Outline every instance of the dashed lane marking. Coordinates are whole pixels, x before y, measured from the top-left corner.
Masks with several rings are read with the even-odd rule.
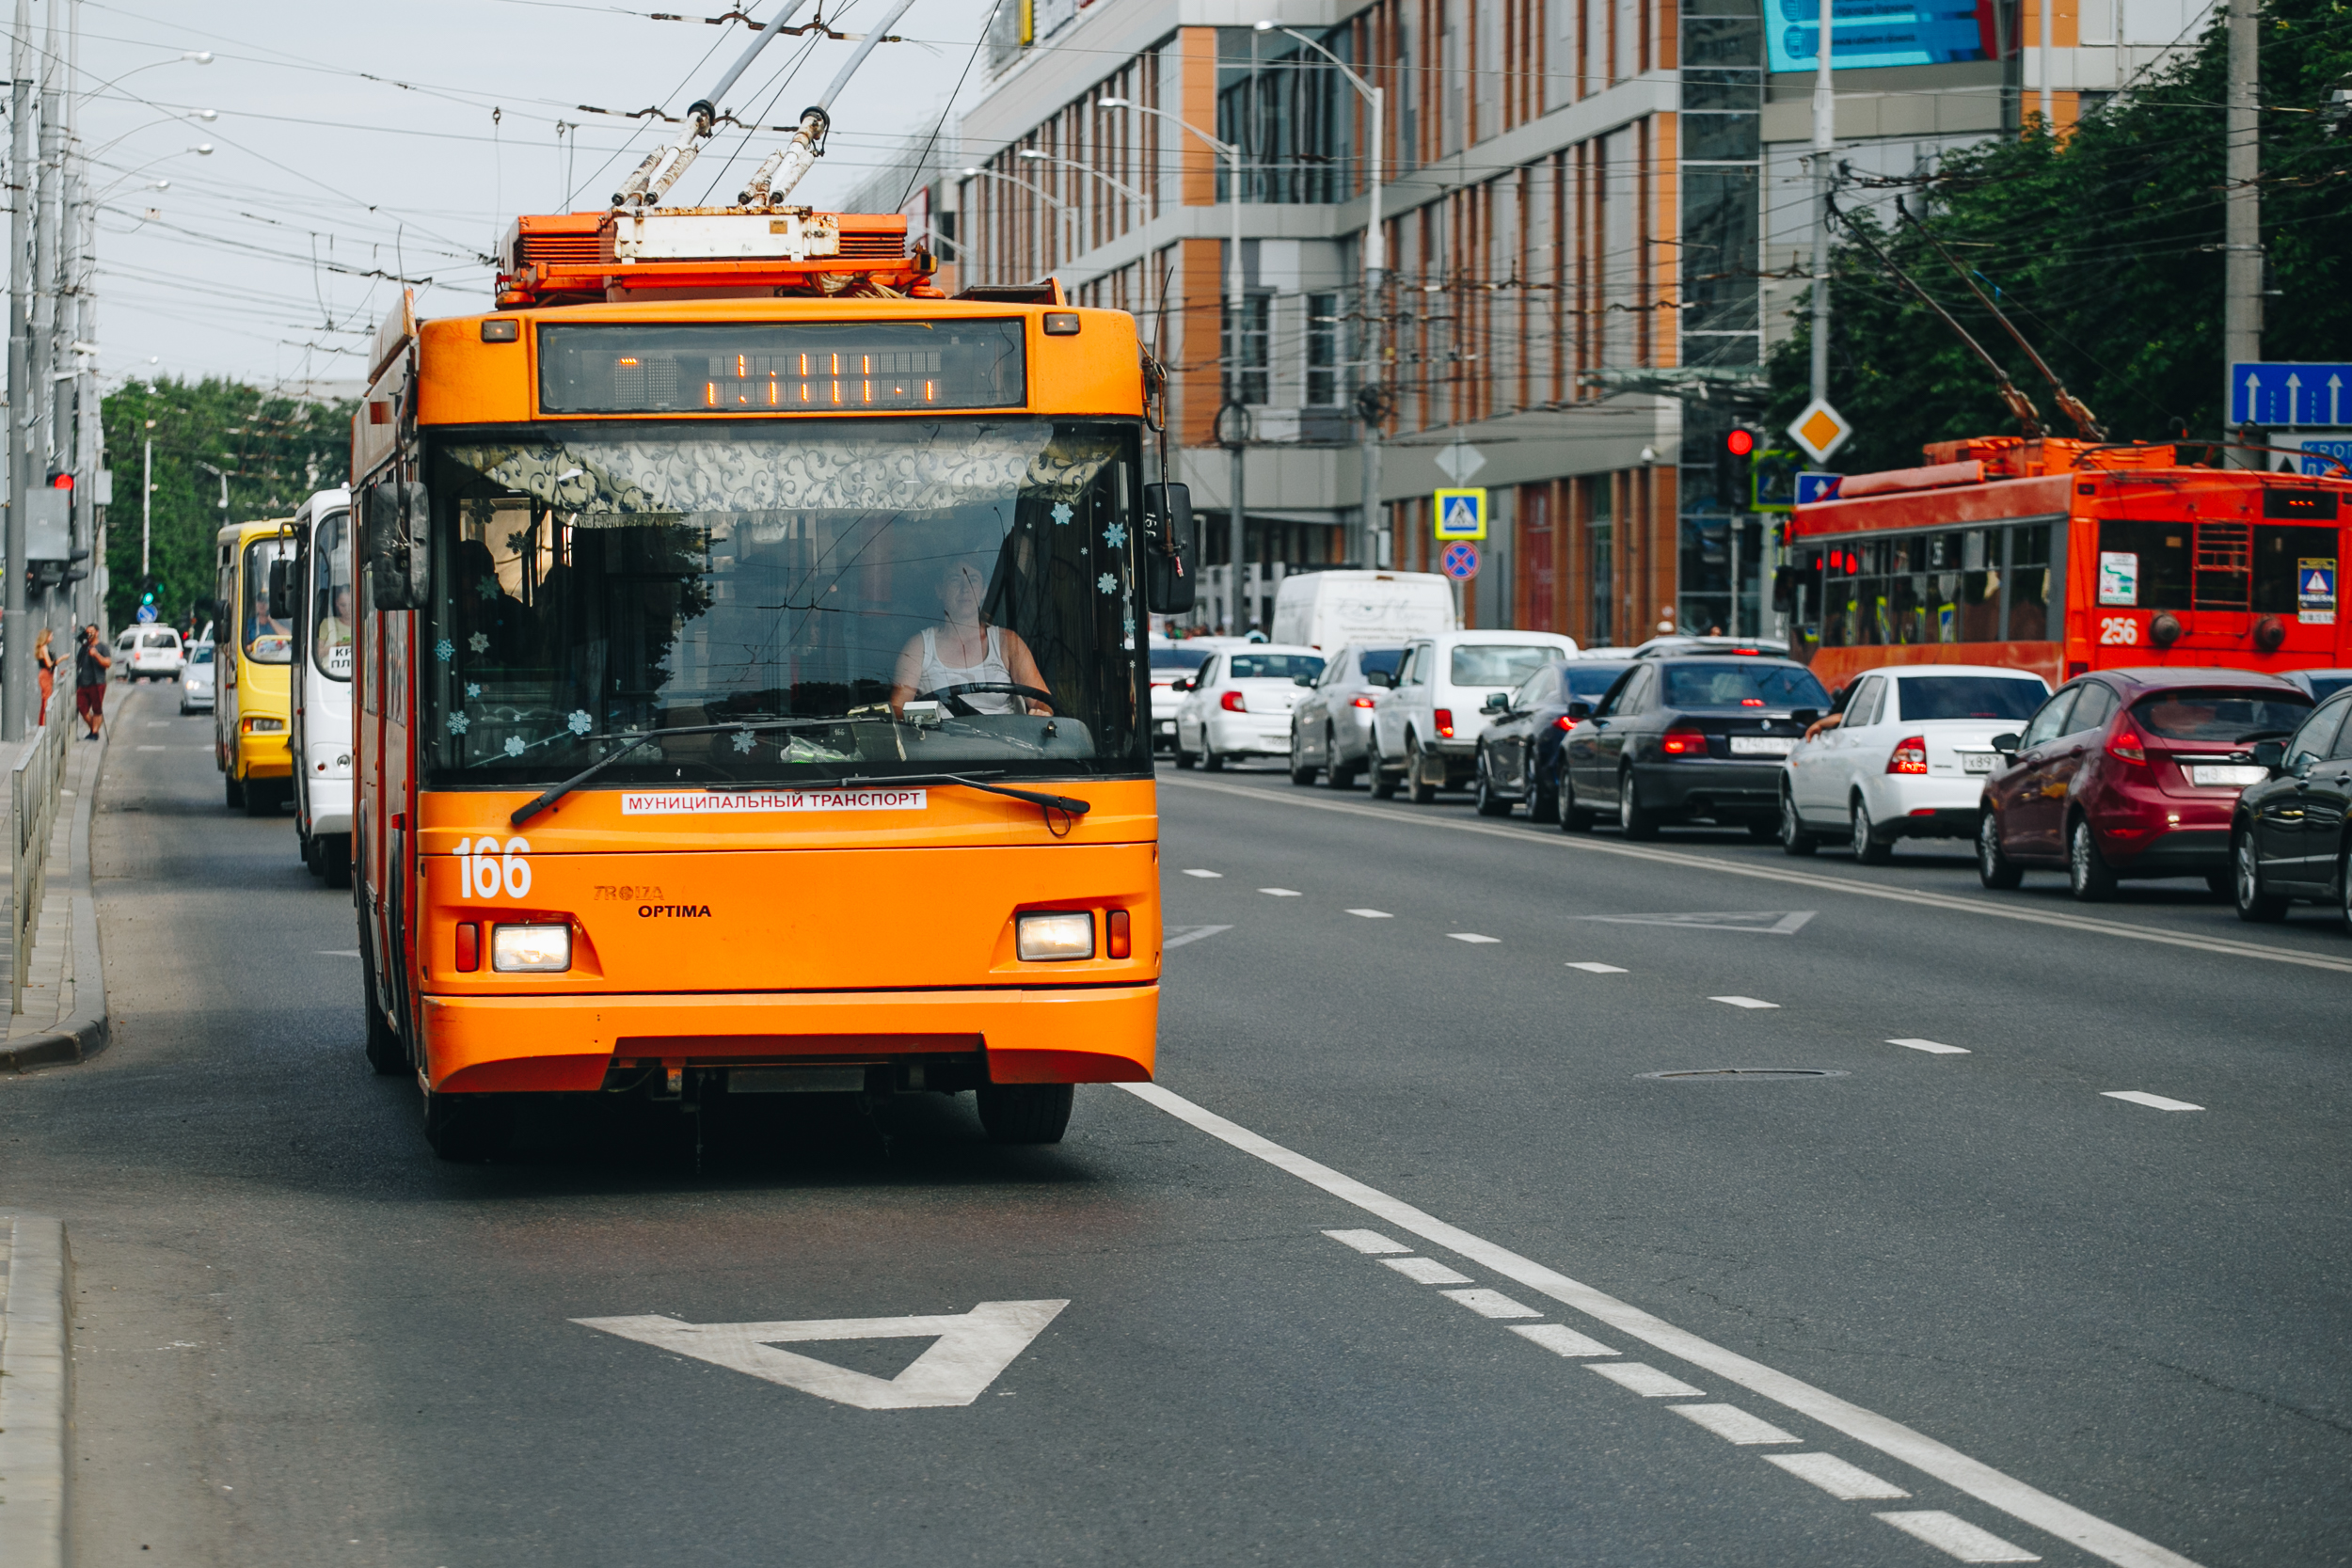
[[[1223,873],[1204,868],[1186,868],[1182,873],[1186,876],[1200,879],[1222,879]]]
[[[1565,966],[1572,969],[1597,974],[1624,974],[1629,972],[1623,967],[1591,961],[1570,961]]]
[[[1418,1283],[1428,1285],[1468,1285],[1472,1283],[1470,1278],[1449,1266],[1425,1257],[1412,1256],[1400,1258],[1387,1257],[1379,1259],[1386,1265]]]
[[[1645,1398],[1700,1397],[1706,1392],[1647,1364],[1629,1362],[1587,1362],[1587,1369]]]
[[[2188,934],[2082,916],[2071,910],[2050,911],[2026,903],[1989,900],[1898,888],[1759,864],[1743,863],[1594,837],[1531,833],[1524,830],[1437,816],[1406,816],[1391,809],[1283,795],[1248,787],[1162,777],[1161,785],[1222,793],[1269,805],[1340,813],[1408,828],[1473,833],[1561,851],[1599,853],[1731,876],[1744,877],[1996,919],[2017,921],[2242,958],[2249,958],[2352,974],[2352,958],[2280,948],[2207,935]]]
[[[1324,1231],[1327,1236],[1365,1255],[1403,1254],[1411,1250],[1376,1232],[1365,1229],[1334,1229]]]
[[[316,950],[316,956],[328,956],[348,958],[356,959],[361,957],[359,950]]]
[[[1742,1446],[1800,1442],[1799,1438],[1737,1406],[1724,1403],[1711,1403],[1666,1406],[1726,1441]]]
[[[161,752],[169,750],[167,746],[160,744],[140,744],[135,747],[136,752]]]
[[[1924,1053],[1939,1054],[1963,1054],[1971,1053],[1968,1049],[1923,1038],[1901,1037],[1889,1039],[1885,1043]]]
[[[1159,1110],[1401,1230],[1557,1302],[1635,1339],[1899,1461],[2035,1528],[2045,1531],[2118,1568],[2198,1568],[2193,1560],[2015,1479],[1931,1436],[1713,1342],[1280,1146],[1156,1084],[1125,1084],[1120,1088]]]
[[[1303,895],[1296,890],[1276,887],[1263,887],[1257,890],[1263,895],[1278,897],[1297,897]]]
[[[1446,934],[1453,940],[1473,944],[1485,944],[1499,943],[1502,939],[1475,932],[1455,932]]]
[[[2101,1091],[2104,1097],[2111,1098],[2157,1110],[2172,1112],[2202,1111],[2204,1106],[2137,1090]]]
[[[1949,1513],[1939,1511],[1883,1512],[1875,1516],[1961,1561],[1974,1563],[2036,1562],[2042,1558]]]
[[[1343,912],[1365,919],[1389,919],[1393,917],[1391,913],[1375,909],[1359,908],[1347,910]]]
[[[1792,1453],[1770,1453],[1760,1456],[1770,1463],[1811,1483],[1841,1500],[1892,1499],[1909,1497],[1910,1493],[1836,1456],[1823,1452]]]
[[[1490,1319],[1534,1319],[1543,1317],[1543,1313],[1491,1289],[1443,1290],[1439,1293]]]
[[[1710,996],[1708,1000],[1745,1009],[1759,1009],[1777,1010],[1781,1005],[1758,999],[1738,995]]]
[[[1230,924],[1178,927],[1172,928],[1174,933],[1163,936],[1161,946],[1164,951],[1197,942],[1232,928]]]
[[[1565,1357],[1606,1356],[1618,1354],[1613,1349],[1563,1325],[1549,1323],[1512,1324],[1512,1331]]]

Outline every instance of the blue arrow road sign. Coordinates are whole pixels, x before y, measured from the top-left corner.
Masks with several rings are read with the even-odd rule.
[[[1795,504],[1802,506],[1814,504],[1836,498],[1841,475],[1816,471],[1802,471],[1795,476]]]
[[[2352,363],[2305,362],[2233,362],[2231,367],[2232,423],[2271,427],[2337,427],[2352,425]]]

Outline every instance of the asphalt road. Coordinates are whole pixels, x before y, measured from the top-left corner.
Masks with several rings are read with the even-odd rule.
[[[1291,786],[1279,774],[1164,776],[1168,958],[1160,1092],[1087,1089],[1061,1147],[1010,1151],[983,1142],[966,1098],[926,1101],[881,1126],[819,1102],[686,1132],[622,1109],[532,1120],[510,1159],[463,1167],[430,1158],[413,1088],[365,1068],[350,904],[302,872],[290,826],[225,813],[201,720],[177,720],[157,688],[120,706],[95,841],[116,1043],[93,1064],[0,1082],[0,1203],[66,1217],[80,1267],[78,1526],[84,1563],[412,1564],[1323,1562],[1579,1564],[2334,1563],[2352,1558],[2352,1305],[2345,1300],[2343,1022],[2352,941],[2308,914],[2283,929],[2244,927],[2198,892],[2137,889],[2087,923],[2048,877],[1987,896],[1961,858],[1794,862],[1716,834],[1639,845]],[[789,1346],[858,1379],[674,1325],[956,1317]],[[868,1409],[917,1355],[969,1403]],[[577,1320],[672,1319],[661,1343]],[[1644,1076],[1732,1067],[1822,1075]]]

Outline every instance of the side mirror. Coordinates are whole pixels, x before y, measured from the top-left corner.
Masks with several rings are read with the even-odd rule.
[[[1990,742],[1992,749],[2005,758],[2012,760],[2021,749],[2022,736],[2015,733],[2005,733],[1993,736]]]
[[[1194,689],[1195,683],[1192,677],[1178,677],[1170,682],[1169,689],[1174,692],[1188,692]]]
[[[1490,714],[1509,711],[1509,698],[1507,693],[1500,692],[1490,692],[1482,704],[1480,712]]]
[[[1195,530],[1188,486],[1183,483],[1156,483],[1143,486],[1146,608],[1152,613],[1179,614],[1192,611],[1196,599],[1196,583],[1191,558]]]
[[[2277,739],[2257,740],[2252,749],[2253,759],[2256,764],[2265,768],[2275,777],[2281,771],[2284,764],[2284,741]]]
[[[267,610],[272,619],[286,621],[292,619],[291,562],[281,559],[270,562],[267,578]]]
[[[429,501],[424,485],[413,483],[385,482],[368,488],[365,505],[365,551],[373,608],[379,610],[406,610],[427,608],[429,580]]]
[[[1366,673],[1364,678],[1367,686],[1381,689],[1393,689],[1395,682],[1392,674],[1387,671],[1375,670]]]
[[[1791,710],[1790,718],[1793,722],[1803,727],[1809,727],[1820,719],[1820,713],[1819,709],[1811,707],[1799,707]]]
[[[1592,718],[1595,710],[1592,702],[1586,699],[1574,699],[1569,702],[1566,711],[1567,717],[1574,721],[1581,721]]]
[[[1293,676],[1295,686],[1311,689],[1316,685],[1318,676],[1304,673]]]

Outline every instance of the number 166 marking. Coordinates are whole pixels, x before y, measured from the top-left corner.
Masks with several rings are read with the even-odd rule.
[[[485,836],[478,840],[460,840],[453,850],[459,864],[462,887],[473,897],[496,898],[502,889],[508,896],[518,899],[528,895],[532,883],[531,870],[526,857],[531,848],[526,839],[518,837],[507,839],[502,851],[495,837]]]

